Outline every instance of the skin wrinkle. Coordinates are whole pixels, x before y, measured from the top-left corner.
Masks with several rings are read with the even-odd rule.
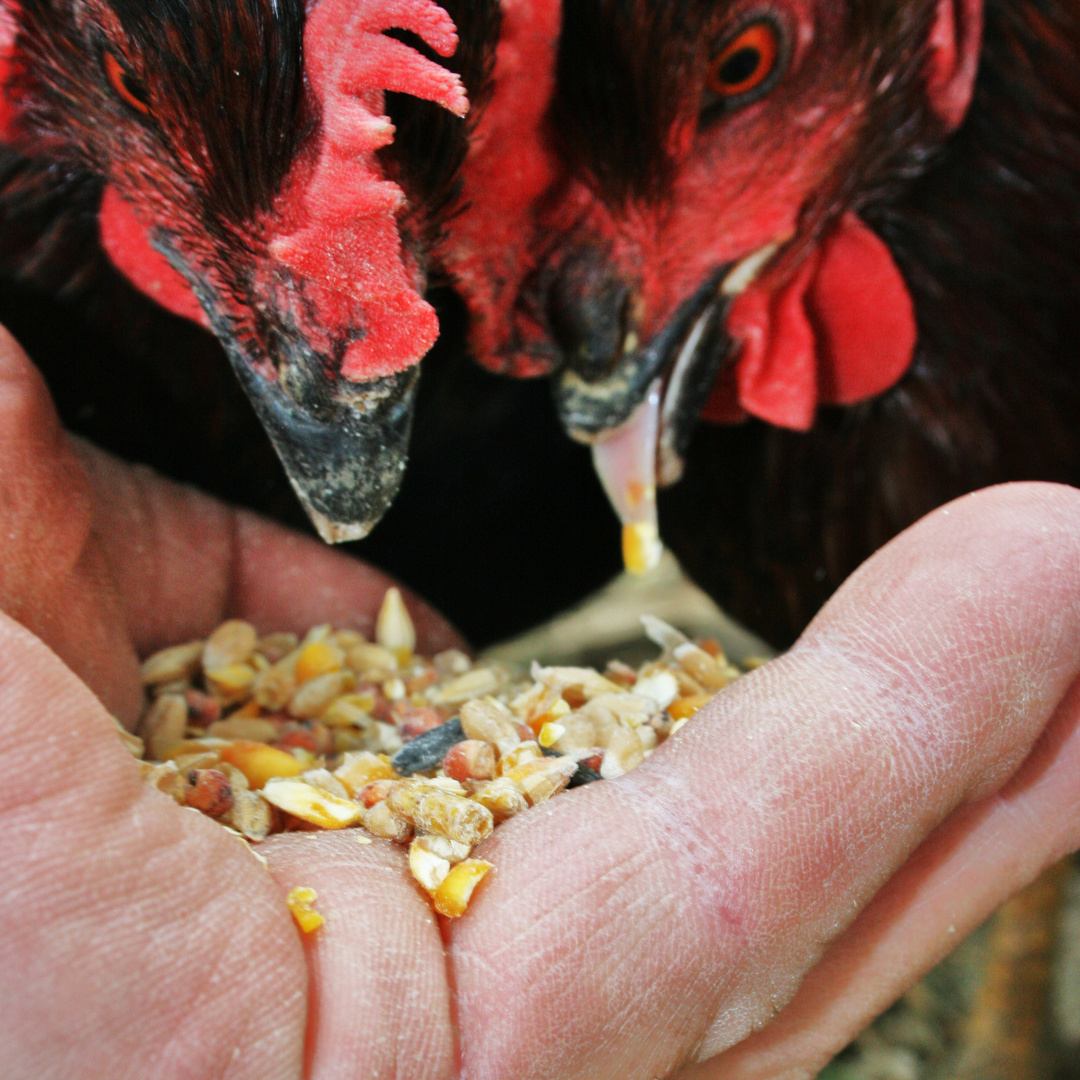
[[[789,1015],[780,1017],[780,1030],[770,1034],[780,1046],[772,1055],[760,1037],[716,1060],[716,1070],[690,1070],[685,1079],[776,1080],[785,1045],[808,1045],[822,1029],[833,1033],[813,1055],[801,1050],[796,1057],[823,1065],[842,1045],[894,999],[902,989],[924,973],[1008,896],[1080,842],[1080,793],[1073,782],[1080,759],[1077,717],[1080,706],[1080,684],[1074,684],[1021,772],[999,796],[1004,801],[1029,793],[1042,802],[1043,835],[1058,822],[1063,833],[1057,851],[1028,843],[1028,830],[1011,834],[999,825],[994,799],[960,808],[945,826],[925,842],[919,854],[900,871],[861,917],[855,935],[841,940],[809,978],[803,992],[798,1022]],[[955,882],[958,866],[981,862],[965,882]],[[845,1027],[836,1022],[838,1008],[849,1017]],[[1014,876],[1013,864],[1019,857],[1026,865]],[[926,939],[937,942],[930,952],[923,946]],[[1057,777],[1047,785],[1048,769]],[[949,933],[942,933],[946,924],[953,924]]]

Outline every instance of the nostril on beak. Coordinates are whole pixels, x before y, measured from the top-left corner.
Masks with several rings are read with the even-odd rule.
[[[589,250],[578,255],[563,265],[548,300],[548,315],[552,337],[563,353],[567,365],[587,382],[594,382],[609,375],[624,352],[636,348],[637,336],[634,326],[634,299],[631,287],[614,273],[603,252]]]

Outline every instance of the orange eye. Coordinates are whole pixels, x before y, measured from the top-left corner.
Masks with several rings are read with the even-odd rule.
[[[112,53],[106,51],[103,55],[103,63],[105,74],[110,86],[120,99],[141,114],[146,115],[150,114],[150,104],[145,86],[122,66]]]
[[[769,20],[762,20],[749,25],[736,36],[710,64],[706,79],[706,88],[721,98],[732,98],[752,92],[762,86],[776,70],[780,58],[781,44],[777,27]]]

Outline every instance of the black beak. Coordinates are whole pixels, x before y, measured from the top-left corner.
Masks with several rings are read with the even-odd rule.
[[[623,351],[605,373],[598,374],[571,359],[558,377],[555,386],[556,409],[566,430],[576,440],[590,444],[626,422],[644,399],[652,382],[671,372],[664,400],[661,444],[684,450],[694,423],[728,351],[723,321],[731,302],[720,290],[730,268],[725,266],[714,273],[679,308],[666,326],[644,346]]]
[[[298,498],[322,538],[331,544],[364,538],[384,515],[399,490],[406,467],[420,363],[398,373],[356,384],[339,375],[340,362],[316,352],[288,323],[287,313],[259,313],[257,331],[238,334],[230,317],[219,310],[215,293],[174,247],[169,236],[159,232],[153,239],[155,245],[189,281],[276,451]]]
[[[419,364],[400,373],[362,384],[328,376],[319,358],[303,351],[278,362],[278,380],[268,380],[255,371],[245,357],[230,347],[229,352],[235,370],[279,456],[294,490],[322,538],[331,544],[364,538],[381,518],[398,492],[406,466]]]
[[[645,345],[637,347],[634,333],[627,334],[620,349],[610,352],[610,332],[599,335],[612,360],[601,369],[594,354],[605,350],[591,347],[589,341],[559,341],[569,359],[555,382],[556,408],[567,432],[578,441],[595,444],[626,424],[648,395],[650,386],[658,379],[663,379],[663,397],[659,420],[657,481],[662,487],[676,482],[683,473],[683,461],[693,432],[721,368],[733,357],[734,346],[726,331],[726,319],[733,303],[783,247],[782,242],[773,242],[738,261],[717,268],[677,310],[666,326]],[[628,302],[602,270],[589,281],[569,279],[571,293],[581,293],[580,307],[587,314],[604,295],[617,298],[624,311]],[[567,296],[557,294],[561,327],[582,325],[566,318]],[[601,320],[597,323],[603,328],[613,320]]]

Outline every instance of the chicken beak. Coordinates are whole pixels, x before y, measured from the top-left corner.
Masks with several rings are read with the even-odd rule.
[[[573,439],[593,445],[594,466],[623,527],[624,563],[632,573],[644,573],[658,565],[661,551],[656,508],[656,487],[674,484],[682,475],[684,458],[694,429],[722,366],[728,361],[734,349],[724,326],[730,307],[782,247],[773,242],[740,261],[717,269],[678,309],[663,329],[644,347],[625,348],[609,373],[590,379],[569,365],[559,376],[555,388],[556,407],[565,428]]]
[[[229,349],[233,367],[278,454],[294,490],[321,537],[330,544],[364,538],[384,514],[400,488],[406,464],[420,366],[364,383],[354,383],[328,374],[320,357],[303,350],[278,364],[278,379],[266,379],[243,357]]]
[[[667,325],[643,347],[630,347],[636,335],[631,335],[621,355],[611,370],[597,378],[587,378],[572,366],[567,366],[558,377],[555,388],[556,408],[565,430],[576,441],[592,444],[628,421],[645,399],[653,382],[663,374],[680,343],[686,338],[701,315],[715,300],[718,287],[726,274],[722,269],[709,278],[698,291],[681,305]]]

